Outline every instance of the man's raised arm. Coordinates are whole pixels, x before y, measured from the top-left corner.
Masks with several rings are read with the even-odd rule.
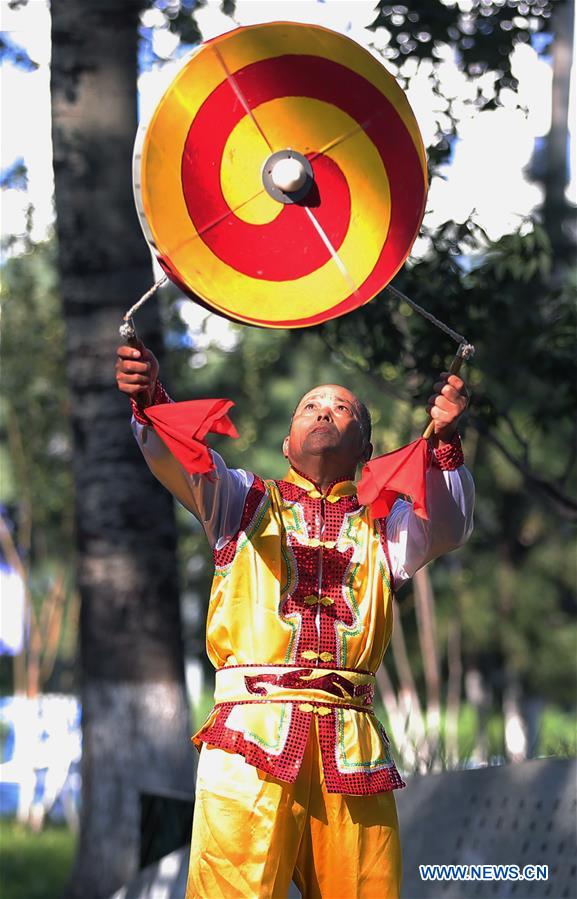
[[[140,342],[138,347],[120,346],[117,350],[116,377],[118,389],[131,399],[133,412],[132,423],[133,432],[150,470],[174,497],[200,521],[212,547],[224,545],[238,530],[247,493],[253,481],[253,475],[242,470],[230,469],[216,452],[210,450],[215,469],[205,474],[189,474],[172,454],[157,434],[143,411],[144,407],[172,401],[158,379],[159,365],[154,354]]]
[[[434,434],[431,440],[432,464],[427,474],[427,504],[429,520],[424,520],[416,515],[411,503],[398,499],[387,518],[387,536],[389,553],[395,585],[398,586],[431,560],[457,548],[467,540],[472,530],[475,493],[473,478],[465,466],[457,424],[468,406],[468,393],[465,383],[458,375],[443,373],[428,400],[428,411],[434,423]]]

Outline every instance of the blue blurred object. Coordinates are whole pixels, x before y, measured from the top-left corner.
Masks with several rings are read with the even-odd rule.
[[[0,699],[1,744],[0,749],[0,816],[15,817],[40,825],[47,815],[53,820],[67,823],[71,828],[76,826],[79,811],[81,782],[79,765],[81,753],[80,703],[75,697],[49,694],[32,699],[25,697],[6,697]]]

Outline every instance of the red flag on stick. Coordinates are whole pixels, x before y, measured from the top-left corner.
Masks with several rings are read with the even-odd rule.
[[[209,472],[214,469],[212,458],[204,439],[209,432],[227,435],[236,439],[239,435],[227,412],[234,405],[233,401],[222,399],[206,399],[174,403],[161,404],[145,408],[145,413],[154,426],[155,430],[172,453],[190,474]]]
[[[416,515],[428,521],[426,498],[426,474],[429,458],[429,447],[425,438],[421,437],[411,443],[395,451],[385,454],[370,461],[364,465],[360,482],[357,486],[357,495],[361,503],[370,506],[375,518],[386,517],[399,495],[407,495],[411,497]]]

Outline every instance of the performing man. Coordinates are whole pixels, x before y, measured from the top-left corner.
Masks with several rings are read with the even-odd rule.
[[[474,485],[464,462],[456,426],[468,403],[466,387],[458,375],[443,374],[428,401],[434,428],[427,482],[428,521],[416,515],[410,502],[399,498],[386,518],[376,518],[358,501],[354,481],[357,466],[371,458],[371,422],[367,407],[346,387],[325,384],[312,389],[298,403],[282,450],[291,467],[283,480],[265,480],[250,472],[230,469],[213,450],[214,472],[190,476],[154,431],[142,407],[170,401],[158,379],[158,362],[143,345],[118,347],[117,384],[133,401],[133,430],[150,470],[201,523],[214,552],[215,572],[207,619],[207,652],[216,670],[215,706],[193,740],[200,751],[187,899],[283,899],[293,878],[305,899],[398,899],[402,862],[393,789],[404,786],[390,753],[389,739],[372,710],[375,678],[393,629],[392,602],[394,591],[428,561],[461,545],[472,531]]]

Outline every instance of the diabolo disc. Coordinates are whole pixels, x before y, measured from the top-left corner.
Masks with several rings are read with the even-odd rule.
[[[134,153],[134,183],[136,204],[145,236],[164,271],[181,289],[216,312],[239,321],[265,327],[286,328],[312,326],[348,312],[371,300],[394,276],[408,256],[422,220],[427,190],[426,156],[416,120],[399,84],[369,52],[347,37],[317,26],[281,22],[240,28],[201,45],[176,76],[148,121],[140,125]]]

